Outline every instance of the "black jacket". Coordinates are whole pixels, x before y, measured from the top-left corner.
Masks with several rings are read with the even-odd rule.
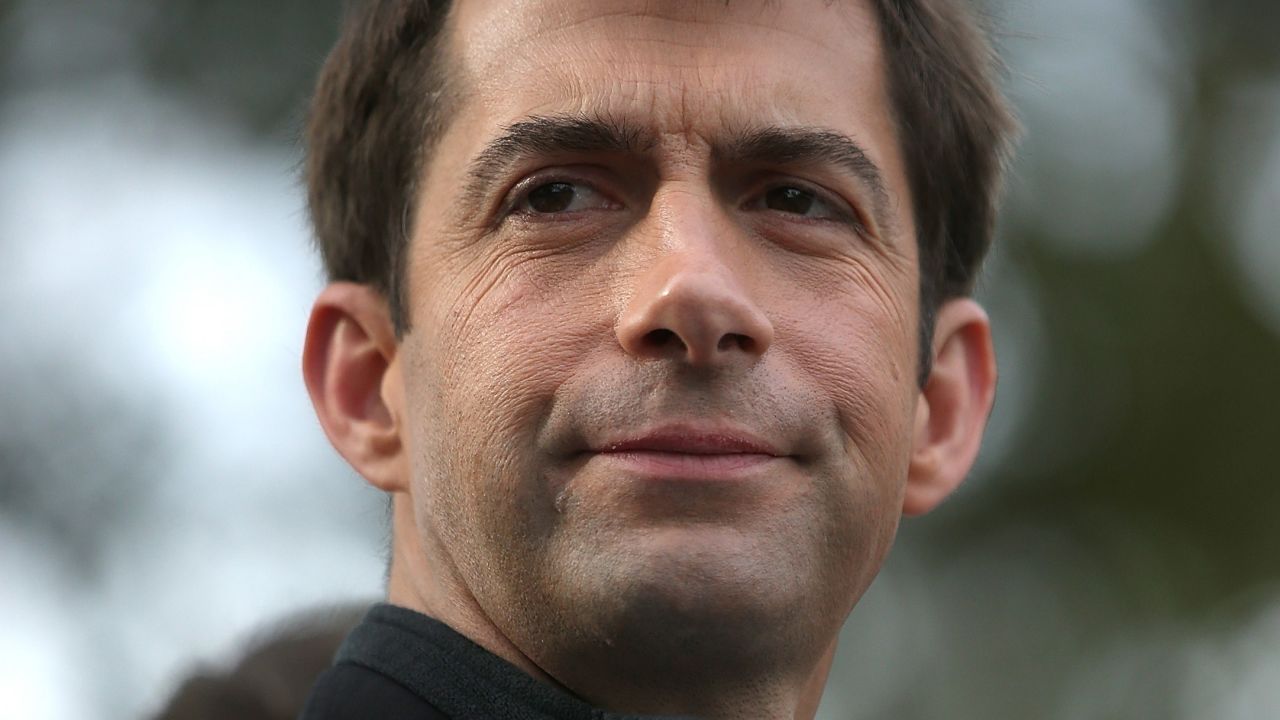
[[[634,717],[605,712],[553,686],[538,681],[474,643],[439,621],[405,608],[376,604],[340,647],[333,666],[319,677],[299,720],[440,720],[627,720]]]

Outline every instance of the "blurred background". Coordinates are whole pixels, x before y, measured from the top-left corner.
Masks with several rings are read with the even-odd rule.
[[[1244,0],[990,0],[1009,70],[1008,88],[1028,130],[1013,172],[1000,240],[980,290],[995,319],[1002,374],[998,404],[980,466],[958,497],[928,517],[906,521],[892,559],[847,625],[822,718],[1258,719],[1280,716],[1280,200],[1280,3]],[[0,718],[124,720],[150,715],[193,670],[228,667],[262,628],[293,610],[377,596],[383,574],[384,502],[335,457],[315,422],[297,370],[304,322],[321,274],[309,246],[296,139],[311,81],[338,28],[339,1],[0,0],[0,599]]]

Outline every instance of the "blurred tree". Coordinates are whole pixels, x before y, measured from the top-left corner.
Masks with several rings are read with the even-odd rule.
[[[224,0],[214,3],[197,0],[179,0],[158,5],[142,0],[133,0],[135,5],[153,8],[138,38],[149,77],[175,91],[199,107],[229,113],[255,131],[292,141],[318,68],[336,36],[342,13],[340,0],[294,0],[266,3],[243,0]]]
[[[1033,212],[1011,213],[1001,251],[1034,288],[1046,343],[1030,410],[1006,460],[934,516],[912,523],[921,576],[936,580],[981,552],[999,555],[1012,573],[1045,557],[1020,546],[1019,527],[1033,526],[1067,540],[1088,562],[1087,577],[1062,568],[1062,586],[1094,585],[1105,591],[1106,613],[1069,617],[1062,628],[1051,627],[1051,612],[1071,613],[1076,606],[1049,596],[1061,587],[1031,588],[1041,594],[1004,601],[1044,604],[1042,638],[1020,635],[973,637],[967,660],[1016,657],[1004,667],[977,661],[937,667],[938,682],[886,701],[894,718],[933,717],[927,698],[951,676],[971,683],[976,672],[1010,698],[1002,707],[1069,707],[1071,671],[1122,629],[1169,622],[1202,628],[1275,599],[1280,582],[1280,525],[1272,517],[1280,502],[1280,477],[1273,455],[1280,429],[1274,410],[1280,400],[1280,336],[1268,329],[1242,295],[1240,278],[1227,255],[1232,191],[1258,183],[1267,144],[1280,142],[1280,129],[1257,123],[1230,99],[1243,88],[1280,79],[1280,3],[1252,0],[1179,0],[1143,6],[1179,63],[1154,69],[1153,81],[1173,83],[1186,102],[1176,119],[1173,201],[1136,252],[1105,257],[1079,255],[1052,241],[1052,221]],[[248,0],[82,3],[72,0],[0,1],[0,92],[9,97],[26,90],[89,84],[115,73],[137,71],[165,92],[273,142],[292,144],[316,70],[337,32],[340,0],[259,3]],[[111,396],[51,355],[0,357],[8,385],[0,431],[0,509],[59,547],[88,578],[94,574],[97,540],[127,524],[129,504],[146,502],[154,464],[166,462],[167,437],[145,398]],[[1013,687],[1031,665],[1046,667],[1040,685]],[[990,601],[999,592],[975,586],[972,604]],[[1153,684],[1161,692],[1173,686],[1175,667]],[[1232,155],[1224,150],[1227,142],[1243,142],[1250,152]],[[1147,712],[1174,714],[1176,695],[1166,692],[1169,707]],[[1028,146],[1038,143],[1035,124],[1028,127]],[[0,260],[7,245],[21,239],[0,237]],[[953,717],[978,716],[955,706]],[[1015,3],[991,0],[996,10]]]
[[[1231,207],[1220,204],[1221,160],[1232,91],[1244,84],[1280,74],[1280,5],[1246,0],[1226,3],[1190,0],[1160,10],[1167,41],[1189,48],[1187,76],[1176,79],[1189,90],[1190,105],[1179,119],[1176,197],[1143,250],[1128,257],[1086,258],[1057,248],[1042,236],[1054,229],[1031,221],[1006,229],[1013,256],[1037,287],[1049,346],[1035,409],[1015,455],[993,472],[995,492],[944,513],[936,532],[945,536],[980,538],[1013,521],[1067,528],[1098,563],[1099,578],[1128,593],[1132,611],[1165,611],[1187,621],[1205,620],[1215,610],[1280,584],[1280,525],[1272,518],[1280,497],[1274,450],[1280,427],[1273,415],[1280,396],[1280,337],[1270,333],[1240,295],[1240,279],[1226,258]],[[1093,437],[1086,453],[1060,461],[1059,445]],[[1260,168],[1255,162],[1227,169],[1248,187]],[[1256,140],[1280,142],[1279,129],[1263,127]],[[944,543],[948,557],[965,553],[965,544]],[[1112,622],[1132,621],[1121,606]],[[1249,157],[1266,157],[1264,146]]]

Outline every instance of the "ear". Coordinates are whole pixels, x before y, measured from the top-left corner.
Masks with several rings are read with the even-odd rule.
[[[408,467],[402,435],[403,387],[397,359],[398,345],[387,304],[380,294],[369,286],[345,282],[328,285],[315,301],[309,321],[303,353],[303,376],[319,421],[332,445],[371,485],[388,492],[407,491]]]
[[[929,512],[953,492],[965,478],[974,463],[994,400],[997,373],[989,320],[984,310],[971,298],[957,298],[944,303],[937,312],[932,349],[933,355],[932,370],[917,400],[913,447],[903,508],[904,515],[917,515]]]

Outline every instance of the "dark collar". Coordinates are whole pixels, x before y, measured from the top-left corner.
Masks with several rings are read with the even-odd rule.
[[[364,619],[349,635],[338,652],[336,661],[359,665],[386,676],[417,694],[454,720],[509,718],[513,720],[639,720],[638,716],[619,715],[595,708],[582,700],[551,685],[536,680],[511,664],[484,649],[440,621],[408,609],[379,603],[371,608]]]

